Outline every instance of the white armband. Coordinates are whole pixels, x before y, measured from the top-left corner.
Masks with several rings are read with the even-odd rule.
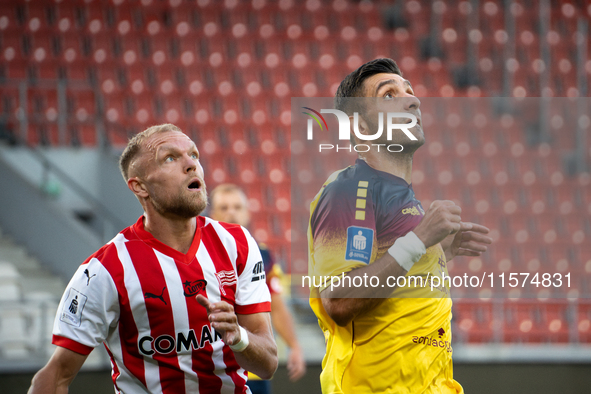
[[[398,264],[408,272],[417,261],[427,252],[424,244],[412,230],[404,236],[398,238],[392,246],[388,250],[389,254],[396,260]]]
[[[241,338],[239,342],[233,345],[229,345],[230,349],[235,352],[241,352],[243,351],[247,348],[249,344],[249,340],[247,331],[241,326],[239,326],[240,335],[240,339]]]

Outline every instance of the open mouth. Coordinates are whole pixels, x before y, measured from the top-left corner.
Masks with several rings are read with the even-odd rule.
[[[417,125],[421,125],[421,120],[420,116],[415,115],[416,119]],[[408,124],[412,123],[413,120],[409,118],[408,117],[405,123]]]
[[[192,190],[196,190],[200,189],[201,185],[201,182],[197,180],[195,180],[189,184],[188,188]]]

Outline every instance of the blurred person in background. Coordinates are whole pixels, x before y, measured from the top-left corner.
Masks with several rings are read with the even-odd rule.
[[[270,253],[264,244],[259,244],[264,266],[264,273],[271,295],[271,315],[272,325],[290,349],[287,364],[288,375],[291,381],[297,381],[306,373],[306,364],[294,330],[293,319],[282,297],[282,289],[280,281],[282,273],[279,265],[275,263]],[[210,194],[210,216],[215,220],[230,223],[235,223],[247,228],[250,222],[250,212],[248,208],[248,198],[242,189],[236,185],[230,184],[220,184]],[[249,380],[248,384],[254,394],[261,394],[270,393],[270,382],[249,374]]]

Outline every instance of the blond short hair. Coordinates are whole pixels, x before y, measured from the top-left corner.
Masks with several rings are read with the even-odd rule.
[[[128,143],[119,160],[119,166],[122,176],[126,182],[129,178],[129,168],[132,162],[139,154],[145,140],[155,134],[173,131],[183,132],[180,128],[172,124],[162,124],[150,127],[131,138]]]
[[[217,186],[209,193],[210,207],[214,209],[214,199],[217,194],[235,193],[233,192],[239,193],[243,197],[245,201],[249,201],[248,200],[244,191],[244,190],[237,185],[229,183],[224,183]]]

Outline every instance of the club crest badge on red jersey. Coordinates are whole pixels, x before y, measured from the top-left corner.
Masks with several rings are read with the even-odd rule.
[[[226,271],[219,271],[215,273],[216,278],[217,278],[219,283],[220,291],[224,296],[227,295],[224,286],[229,286],[233,285],[237,283],[237,279],[235,271],[231,271],[230,270]]]

